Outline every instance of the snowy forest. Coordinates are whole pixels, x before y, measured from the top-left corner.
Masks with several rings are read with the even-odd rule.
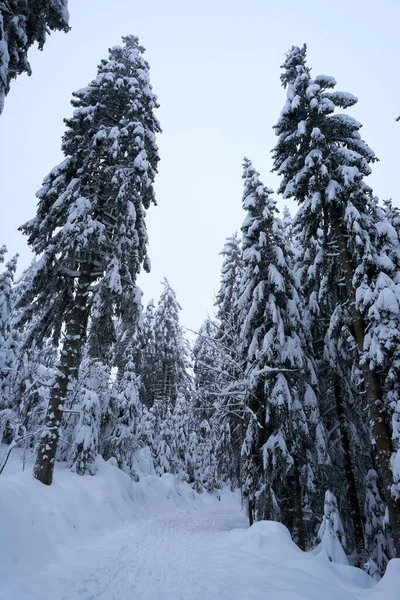
[[[201,494],[220,498],[226,489],[238,494],[249,525],[268,520],[283,524],[300,550],[323,554],[329,561],[360,568],[379,582],[390,560],[400,556],[400,209],[392,200],[378,198],[368,181],[377,157],[362,136],[362,124],[351,115],[358,98],[348,92],[338,91],[334,77],[315,74],[307,59],[307,45],[288,48],[276,86],[281,86],[284,99],[281,112],[270,118],[277,139],[268,165],[254,165],[246,156],[236,173],[242,180],[242,197],[231,199],[243,208],[243,220],[221,246],[222,270],[212,312],[195,333],[180,324],[181,305],[166,273],[160,297],[145,304],[137,280],[141,271],[149,271],[147,212],[158,210],[154,185],[161,156],[156,142],[162,131],[145,51],[136,35],[127,35],[101,59],[87,86],[72,93],[72,112],[64,118],[65,132],[60,141],[64,159],[46,174],[36,196],[36,208],[20,227],[34,258],[23,272],[4,245],[0,250],[0,482],[13,455],[19,452],[38,485],[55,486],[57,464],[79,476],[98,477],[99,456],[131,478],[133,486],[139,485],[138,453],[148,461],[159,479],[169,474]],[[69,30],[67,0],[30,1],[2,0],[0,8],[0,119],[6,118],[7,95],[21,73],[32,74],[27,55],[35,43],[45,52],[48,33]],[[269,189],[268,174],[271,170],[281,178],[278,190]],[[297,212],[277,210],[286,200],[297,203]]]

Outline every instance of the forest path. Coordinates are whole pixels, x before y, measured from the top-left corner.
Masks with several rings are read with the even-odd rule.
[[[220,580],[218,569],[218,553],[210,551],[213,545],[224,537],[231,528],[246,527],[246,518],[236,510],[197,507],[178,511],[171,515],[164,515],[129,526],[122,536],[121,542],[111,560],[104,561],[81,581],[74,591],[65,595],[61,600],[183,600],[232,597],[222,594],[224,582]]]
[[[0,591],[0,600],[193,600],[245,598],[239,591],[232,594],[230,582],[237,569],[236,560],[231,571],[223,551],[224,540],[231,529],[247,527],[247,518],[239,509],[224,505],[216,506],[214,502],[212,506],[195,506],[178,510],[173,513],[135,522],[82,546],[78,552],[62,549],[55,562],[45,565],[42,572],[23,573],[18,581],[14,581]],[[247,576],[244,568],[244,579],[239,588],[249,590],[251,569]],[[258,599],[265,596],[250,596]]]
[[[293,544],[288,533],[278,524],[261,524],[252,531],[247,528],[247,519],[238,504],[220,502],[209,505],[195,505],[174,510],[170,513],[136,521],[84,545],[78,550],[61,550],[53,562],[45,565],[41,571],[23,572],[20,577],[4,587],[0,584],[0,600],[322,600],[357,600],[369,597],[370,590],[354,587],[354,581],[344,581],[329,563],[322,563],[311,556],[303,553]],[[345,567],[351,573],[357,570]]]

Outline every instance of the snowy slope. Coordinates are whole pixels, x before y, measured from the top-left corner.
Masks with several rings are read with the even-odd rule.
[[[112,465],[99,459],[100,472],[96,477],[80,477],[63,468],[58,468],[54,485],[48,488],[34,481],[29,471],[0,479],[0,600],[212,600],[216,599],[315,600],[400,600],[400,560],[391,562],[387,574],[377,586],[367,574],[355,568],[330,563],[325,559],[300,551],[282,525],[270,522],[257,523],[249,529],[236,497],[230,493],[223,494],[221,501],[207,495],[198,496],[186,485],[169,476],[158,478],[151,474],[151,468],[142,461],[142,469],[147,470],[137,484]]]

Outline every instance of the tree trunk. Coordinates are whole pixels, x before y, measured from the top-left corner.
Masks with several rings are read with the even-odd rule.
[[[253,503],[251,499],[249,497],[248,502],[248,508],[249,524],[250,528],[252,526],[254,522],[253,509]]]
[[[41,437],[33,473],[35,478],[46,485],[51,485],[52,481],[56,453],[59,437],[59,429],[61,424],[64,404],[72,382],[77,376],[81,360],[83,347],[86,335],[89,308],[88,303],[89,288],[92,279],[88,271],[84,270],[78,280],[74,304],[67,317],[65,325],[65,335],[58,365],[55,383],[52,389],[45,419],[45,427]]]
[[[296,464],[294,464],[295,501],[295,505],[293,511],[293,527],[297,534],[297,544],[301,550],[305,550],[305,534],[304,519],[302,499],[302,494],[300,478],[299,470]]]
[[[338,420],[340,424],[341,441],[344,457],[344,467],[346,476],[348,491],[348,499],[350,507],[350,512],[353,523],[356,548],[361,560],[363,559],[364,543],[364,539],[362,519],[353,467],[351,458],[349,437],[345,425],[345,417],[339,379],[335,379],[334,386],[334,391]]]
[[[383,485],[385,501],[388,507],[389,517],[392,530],[396,556],[400,557],[400,503],[396,502],[392,496],[391,489],[393,482],[393,477],[390,465],[390,460],[392,452],[391,433],[382,410],[383,406],[381,384],[378,374],[371,369],[367,361],[363,361],[361,366],[365,384],[369,415],[372,422],[374,439],[379,469]],[[361,357],[364,350],[364,343],[366,326],[363,318],[356,306],[355,290],[353,284],[353,279],[355,271],[351,255],[346,246],[345,233],[342,227],[336,225],[342,267],[345,279],[351,317],[359,352]]]

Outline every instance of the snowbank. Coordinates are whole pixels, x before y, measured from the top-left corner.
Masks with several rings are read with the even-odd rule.
[[[141,473],[139,482],[134,482],[111,462],[98,459],[96,476],[78,476],[61,465],[57,465],[53,486],[47,487],[34,480],[30,469],[22,473],[17,451],[10,464],[7,477],[0,477],[0,600],[149,600],[211,600],[223,598],[230,600],[387,600],[400,600],[400,560],[392,560],[384,577],[378,584],[363,571],[347,565],[331,563],[324,553],[303,552],[294,544],[287,529],[279,523],[265,521],[256,523],[249,529],[236,496],[226,491],[220,501],[207,494],[198,495],[186,484],[169,475],[160,478],[154,475],[152,464],[144,451],[135,458],[135,465]]]
[[[200,496],[187,484],[165,474],[162,478],[141,472],[140,482],[136,482],[111,463],[97,457],[98,472],[96,476],[78,476],[62,465],[57,465],[53,484],[47,488],[32,477],[32,465],[24,472],[0,477],[0,581],[5,581],[27,571],[31,571],[48,561],[56,561],[59,554],[64,553],[66,548],[73,549],[103,533],[120,528],[126,523],[163,513],[168,513],[185,504],[217,502],[216,498],[204,494]],[[151,474],[152,468],[145,456],[138,455],[136,463]],[[17,464],[18,450],[7,470],[12,472],[21,467]]]
[[[229,555],[242,555],[241,561],[237,561],[237,569],[232,571],[229,582],[232,591],[239,589],[248,578],[252,581],[253,592],[243,590],[243,598],[260,598],[259,590],[265,590],[265,598],[276,600],[400,600],[400,558],[390,561],[386,574],[378,584],[366,573],[358,568],[330,562],[324,554],[317,555],[313,552],[303,552],[294,543],[287,528],[279,523],[268,521],[256,522],[251,528],[232,530],[220,546],[220,554],[226,565],[230,560]]]

